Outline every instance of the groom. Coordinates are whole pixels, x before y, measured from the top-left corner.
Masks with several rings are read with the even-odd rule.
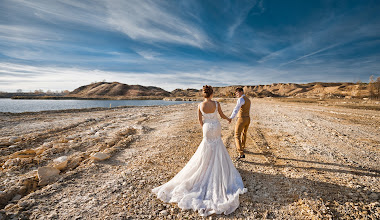
[[[244,149],[245,147],[247,131],[250,123],[250,108],[251,104],[250,100],[246,97],[244,93],[243,88],[239,87],[240,88],[236,88],[235,93],[236,97],[238,97],[237,103],[230,117],[228,118],[233,119],[237,114],[237,122],[235,128],[235,141],[237,149],[239,155],[237,159],[244,158],[245,158]]]

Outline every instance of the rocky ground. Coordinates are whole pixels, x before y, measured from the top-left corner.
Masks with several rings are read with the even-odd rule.
[[[201,218],[192,210],[181,211],[176,204],[166,204],[155,198],[151,189],[168,181],[187,163],[201,142],[202,134],[196,115],[197,103],[172,106],[135,107],[104,109],[95,109],[0,115],[0,219],[136,219],[149,218],[166,219]],[[338,218],[347,219],[380,219],[380,111],[364,110],[304,103],[281,102],[275,99],[252,99],[252,118],[246,152],[246,158],[234,162],[249,192],[240,196],[240,207],[230,215],[214,215],[207,218],[234,219],[320,219]],[[232,158],[236,156],[233,134],[233,124],[222,121],[222,133],[224,142]],[[235,105],[231,102],[223,102],[222,107],[226,113],[230,113]],[[43,170],[50,170],[46,175]]]

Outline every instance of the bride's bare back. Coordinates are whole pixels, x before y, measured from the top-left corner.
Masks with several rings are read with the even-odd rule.
[[[208,114],[213,113],[217,110],[215,109],[218,108],[218,112],[221,117],[222,118],[228,120],[229,122],[232,120],[223,114],[220,104],[212,100],[207,98],[199,105],[198,112],[198,118],[201,126],[203,126],[202,113],[202,112]]]
[[[205,113],[211,113],[215,112],[216,108],[216,103],[214,101],[208,100],[201,103],[201,110]]]

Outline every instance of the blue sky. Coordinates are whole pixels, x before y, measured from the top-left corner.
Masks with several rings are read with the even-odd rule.
[[[304,83],[317,81],[330,82],[354,82],[360,80],[366,83],[371,75],[380,76],[380,1],[360,0],[347,1],[331,0],[254,0],[248,1],[164,0],[147,1],[143,0],[28,0],[0,0],[0,91],[15,91],[20,88],[26,91],[38,89],[49,90],[72,90],[80,86],[97,81],[116,81],[128,84],[138,84],[148,86],[157,86],[170,91],[176,88],[199,88],[206,83],[215,86],[268,84],[282,82]]]

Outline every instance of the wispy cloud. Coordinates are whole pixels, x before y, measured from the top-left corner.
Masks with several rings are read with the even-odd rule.
[[[12,0],[14,1],[5,0],[5,4],[6,4],[10,7],[16,8],[16,10],[28,13],[31,18],[37,17],[46,22],[54,24],[59,25],[63,22],[65,22],[77,24],[81,24],[87,26],[93,26],[101,28],[105,27],[106,20],[104,6],[101,1],[97,0],[85,0],[81,1],[65,0],[56,1],[40,0],[31,1],[19,0]]]
[[[234,22],[228,29],[228,36],[229,38],[233,37],[234,34],[236,29],[242,24],[248,15],[250,11],[253,7],[258,4],[257,0],[254,0],[254,1],[247,3],[249,4],[244,4],[244,5],[241,10],[240,10],[238,15]]]
[[[188,20],[183,19],[177,11],[175,7],[174,9],[169,3],[162,1],[133,1],[107,1],[107,7],[109,15],[107,20],[109,24],[127,35],[131,38],[137,40],[144,40],[148,42],[161,42],[183,44],[202,48],[210,44],[206,33],[195,24]]]
[[[315,55],[330,49],[338,46],[342,44],[341,43],[338,43],[331,45],[327,47],[323,48],[308,54],[297,58],[297,59],[292,60],[285,63],[280,64],[280,66],[284,66],[291,63],[295,62],[308,57]]]
[[[145,1],[121,1],[117,0],[105,1],[100,1],[96,0],[92,1],[54,1],[56,2],[41,0],[30,1],[16,0],[13,2],[5,0],[7,5],[19,5],[20,7],[13,6],[12,10],[16,10],[21,13],[25,11],[25,8],[29,8],[25,16],[55,25],[73,24],[87,26],[109,31],[119,31],[134,40],[142,40],[146,43],[154,43],[161,42],[177,44],[182,44],[202,48],[210,44],[207,34],[191,20],[182,18],[181,15],[169,2],[144,0]],[[77,28],[75,25],[71,27]],[[45,28],[40,26],[39,28]]]
[[[148,60],[154,60],[158,58],[156,57],[160,55],[160,54],[156,52],[152,51],[144,51],[138,50],[140,51],[136,51],[139,55]]]

